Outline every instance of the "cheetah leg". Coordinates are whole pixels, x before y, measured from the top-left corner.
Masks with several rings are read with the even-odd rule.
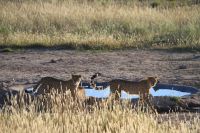
[[[157,115],[158,114],[156,110],[150,101],[149,96],[149,94],[146,98],[145,96],[144,102],[148,103],[146,104],[149,105],[152,111]]]

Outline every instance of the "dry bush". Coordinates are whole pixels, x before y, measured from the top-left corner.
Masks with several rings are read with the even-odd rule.
[[[120,132],[135,132],[139,133],[160,132],[166,133],[171,132],[175,133],[178,132],[186,133],[188,132],[192,132],[196,133],[200,131],[199,125],[200,123],[200,119],[198,115],[194,118],[189,120],[191,121],[181,120],[177,117],[173,119],[168,118],[168,121],[163,120],[151,113],[145,112],[138,110],[133,110],[131,106],[126,102],[122,104],[114,104],[111,108],[107,108],[110,106],[103,106],[99,107],[100,103],[111,104],[105,100],[101,100],[98,102],[93,98],[89,100],[94,109],[90,110],[86,109],[86,104],[81,104],[72,100],[69,95],[59,94],[48,95],[44,96],[40,96],[30,101],[27,105],[27,95],[22,94],[18,97],[12,99],[11,105],[5,106],[3,110],[0,114],[0,132],[13,132],[17,133],[30,132],[36,133],[43,132],[83,132]]]
[[[199,27],[200,19],[200,10],[199,6],[185,6],[170,8],[162,8],[154,9],[147,5],[138,4],[133,1],[129,4],[121,3],[118,1],[108,1],[104,4],[105,0],[89,2],[86,0],[81,1],[61,0],[39,0],[35,1],[29,0],[19,0],[18,2],[11,0],[9,1],[1,0],[0,9],[0,46],[5,47],[13,46],[18,47],[61,47],[75,49],[111,49],[136,48],[193,48],[199,49],[200,38],[200,25]]]

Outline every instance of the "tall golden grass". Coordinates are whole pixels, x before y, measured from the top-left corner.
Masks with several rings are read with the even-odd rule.
[[[4,47],[15,46],[23,47],[42,46],[46,47],[57,46],[61,46],[69,48],[100,49],[143,48],[166,48],[177,47],[199,48],[200,44],[200,8],[198,5],[194,6],[186,6],[170,8],[153,8],[147,5],[141,5],[134,2],[127,4],[120,4],[114,1],[105,3],[96,1],[92,2],[86,0],[80,1],[62,0],[48,0],[44,1],[40,0],[35,1],[29,0],[19,0],[18,2],[11,0],[10,1],[2,0],[0,2],[0,46]]]
[[[182,120],[179,119],[178,114],[176,114],[174,119],[171,119],[169,116],[167,121],[151,113],[145,112],[138,110],[134,110],[127,104],[122,105],[115,104],[112,109],[105,107],[100,109],[96,106],[93,106],[92,110],[89,111],[84,105],[75,103],[70,97],[61,95],[49,95],[45,98],[41,98],[43,99],[31,101],[28,103],[22,99],[13,99],[10,105],[6,105],[0,114],[0,132],[21,133],[25,132],[40,133],[52,133],[56,132],[75,133],[87,133],[105,132],[120,133],[128,133],[132,132],[143,133],[180,133],[198,133],[200,130],[199,123],[200,125],[200,120],[199,116],[190,119],[190,121]],[[45,109],[43,108],[45,105]]]

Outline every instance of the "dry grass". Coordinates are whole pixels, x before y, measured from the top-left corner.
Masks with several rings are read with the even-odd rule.
[[[53,132],[77,133],[84,132],[82,133],[90,132],[88,133],[105,132],[123,133],[127,132],[148,133],[154,132],[155,133],[159,132],[166,133],[179,133],[177,132],[186,133],[190,133],[188,132],[196,133],[200,131],[200,126],[199,128],[200,121],[199,117],[196,117],[187,121],[180,120],[176,117],[167,121],[163,121],[156,116],[150,113],[145,113],[141,111],[131,109],[129,105],[124,105],[122,108],[119,104],[114,105],[112,110],[106,107],[99,110],[95,105],[93,111],[89,111],[79,104],[71,101],[70,97],[65,97],[64,100],[62,95],[58,95],[56,96],[52,96],[47,100],[39,101],[36,100],[30,104],[29,102],[28,106],[22,99],[20,106],[17,103],[15,99],[12,102],[12,106],[5,106],[5,110],[0,113],[0,132],[13,132],[17,133],[30,132],[34,133]],[[44,110],[45,105],[52,105],[47,108]],[[38,108],[40,106],[40,110],[38,113]],[[48,104],[46,102],[48,101]]]
[[[169,8],[160,8],[156,9],[148,6],[136,4],[135,2],[128,4],[120,4],[114,1],[105,3],[96,1],[92,2],[84,1],[81,2],[52,0],[51,2],[47,0],[46,2],[41,0],[33,1],[24,0],[19,2],[17,2],[1,0],[0,9],[0,46],[5,47],[13,46],[20,47],[27,47],[42,46],[46,47],[59,46],[76,49],[80,48],[87,49],[112,49],[135,48],[171,48],[175,47],[200,49],[200,6],[188,6]]]

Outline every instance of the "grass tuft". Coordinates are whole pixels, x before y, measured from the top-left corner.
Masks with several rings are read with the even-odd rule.
[[[29,0],[21,0],[18,2],[11,0],[8,1],[2,0],[0,2],[0,47],[12,47],[16,46],[25,47],[35,47],[35,44],[39,44],[44,47],[54,47],[67,45],[62,48],[85,49],[115,49],[138,48],[168,48],[166,49],[174,48],[187,47],[198,50],[200,47],[200,25],[199,27],[200,19],[200,5],[191,5],[192,2],[178,1],[179,0],[167,1],[159,0],[147,2],[146,1],[140,2],[136,0],[127,0],[123,1],[119,0],[110,0],[106,1],[102,0],[98,1],[96,0],[92,1],[82,0],[84,1],[58,0],[39,0],[35,1]],[[157,8],[153,8],[150,6],[152,2],[156,3]],[[176,5],[171,7],[172,4]],[[185,3],[183,5],[179,3]]]
[[[157,133],[180,132],[184,133],[195,132],[199,132],[200,130],[199,126],[200,120],[198,116],[189,119],[190,121],[180,119],[177,114],[171,117],[166,115],[168,120],[164,116],[163,120],[159,115],[156,116],[147,110],[145,112],[139,109],[133,109],[128,102],[123,103],[123,105],[116,103],[110,108],[109,102],[103,101],[99,103],[94,103],[94,105],[87,105],[78,103],[73,101],[70,96],[58,94],[41,96],[34,98],[29,95],[25,94],[18,97],[11,97],[11,100],[8,105],[5,105],[0,113],[0,132],[11,132],[17,133],[30,132],[34,133],[45,132],[59,132],[72,132],[76,133],[83,132],[114,132],[118,133],[123,132],[152,133],[151,132]],[[185,118],[187,116],[182,116]]]
[[[15,51],[11,48],[4,48],[0,51],[3,52],[13,52]]]

